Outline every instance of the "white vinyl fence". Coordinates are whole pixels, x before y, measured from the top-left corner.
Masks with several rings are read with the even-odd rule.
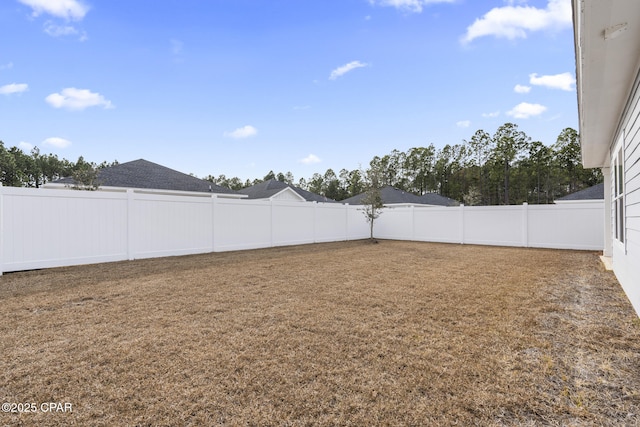
[[[412,207],[388,209],[376,221],[376,237],[384,239],[408,240],[451,243],[506,246],[590,250],[602,250],[604,246],[604,202],[600,200],[547,205],[493,206],[465,207]]]
[[[359,206],[326,203],[276,202],[194,196],[151,194],[130,190],[126,192],[82,191],[4,187],[0,186],[0,275],[4,272],[145,258],[336,241],[357,240],[369,237],[369,226]],[[424,208],[420,207],[386,209],[375,224],[374,235],[379,238],[441,242],[601,250],[603,246],[603,205],[591,203],[583,205]]]

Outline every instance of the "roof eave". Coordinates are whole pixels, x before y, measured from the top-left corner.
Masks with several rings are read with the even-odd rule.
[[[609,149],[617,135],[621,117],[628,100],[638,69],[638,57],[637,53],[640,49],[640,21],[629,18],[640,16],[640,2],[629,0],[623,1],[603,0],[599,1],[573,0],[574,37],[580,134],[583,165],[588,168],[609,166]]]

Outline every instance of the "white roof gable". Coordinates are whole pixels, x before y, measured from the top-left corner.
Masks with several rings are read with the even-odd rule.
[[[279,192],[270,197],[268,200],[273,200],[294,201],[307,201],[295,191],[289,187],[286,187]]]

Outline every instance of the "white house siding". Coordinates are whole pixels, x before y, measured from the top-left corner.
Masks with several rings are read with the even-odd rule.
[[[640,314],[640,89],[640,75],[636,80],[623,116],[619,132],[611,148],[612,167],[610,171],[612,189],[615,184],[615,170],[613,166],[615,145],[621,138],[624,148],[624,166],[625,174],[624,178],[625,190],[625,226],[626,234],[624,244],[614,239],[613,244],[613,267],[615,273],[636,311]],[[615,211],[613,201],[611,211],[612,224],[615,224]]]
[[[288,188],[283,191],[282,191],[271,198],[272,200],[283,201],[305,201],[304,198],[296,193],[292,190]]]

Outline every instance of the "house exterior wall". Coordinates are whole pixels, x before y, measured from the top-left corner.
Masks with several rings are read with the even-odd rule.
[[[610,174],[611,186],[611,208],[608,213],[612,223],[611,234],[614,238],[612,243],[613,261],[613,269],[618,279],[629,298],[636,311],[640,314],[640,74],[636,79],[621,121],[618,132],[610,148],[611,162]],[[624,225],[625,233],[623,242],[615,238],[616,214],[614,201],[616,180],[615,157],[619,143],[622,147],[624,162]]]

